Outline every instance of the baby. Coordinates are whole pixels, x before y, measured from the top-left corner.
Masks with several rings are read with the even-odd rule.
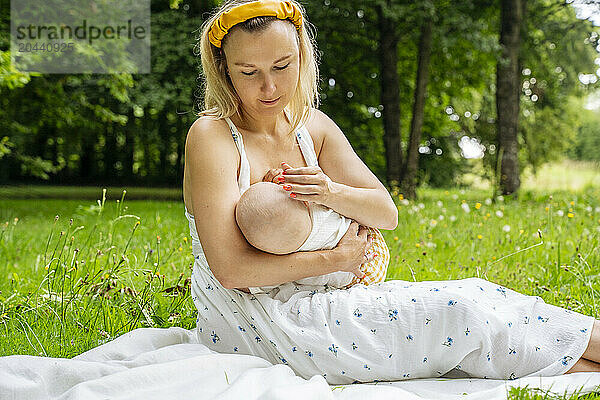
[[[257,249],[274,254],[286,254],[298,251],[308,251],[333,249],[349,228],[351,220],[320,204],[304,202],[292,199],[279,185],[271,182],[259,182],[252,185],[242,194],[236,207],[236,222],[248,242]],[[363,265],[362,269],[366,276],[361,279],[357,278],[353,273],[340,271],[319,276],[300,279],[294,282],[304,285],[326,285],[337,288],[347,288],[359,283],[367,285],[384,281],[389,261],[389,250],[379,230],[367,227],[368,233],[373,239],[371,250],[378,253],[378,257]],[[265,286],[260,288],[249,288],[252,293],[267,292],[277,286]]]

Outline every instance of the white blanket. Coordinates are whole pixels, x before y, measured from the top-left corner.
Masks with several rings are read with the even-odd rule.
[[[57,399],[142,399],[146,400],[159,399],[280,399],[284,400],[341,399],[345,400],[384,399],[456,399],[481,400],[506,399],[509,388],[526,386],[560,394],[579,392],[581,395],[600,390],[600,373],[582,373],[540,378],[525,378],[509,381],[474,379],[426,379],[337,386],[329,386],[320,374],[308,380],[295,376],[290,368],[282,364],[274,365],[258,357],[234,354],[219,354],[198,343],[195,333],[181,328],[158,329],[145,328],[135,330],[71,359],[51,358],[19,355],[0,357],[0,400]]]

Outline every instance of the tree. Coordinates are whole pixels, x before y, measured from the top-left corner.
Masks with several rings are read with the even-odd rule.
[[[400,92],[398,68],[398,54],[399,32],[397,32],[397,20],[390,9],[391,1],[388,0],[377,5],[379,36],[379,55],[381,83],[381,103],[383,107],[383,123],[386,160],[386,172],[387,182],[393,186],[397,186],[401,179],[401,171],[403,162],[402,157],[401,129],[400,124]]]
[[[419,156],[419,152],[424,116],[425,98],[429,75],[429,61],[431,53],[432,31],[433,22],[431,17],[427,17],[422,21],[421,31],[421,35],[418,48],[417,73],[414,94],[414,100],[409,143],[407,151],[407,158],[406,165],[403,171],[402,183],[401,185],[407,197],[412,198],[416,198],[417,173]]]
[[[519,112],[520,77],[519,68],[519,49],[521,38],[521,27],[523,15],[523,8],[521,0],[500,0],[501,16],[500,44],[502,49],[501,57],[497,62],[496,88],[497,129],[501,154],[500,183],[502,194],[514,194],[520,187],[520,177],[518,153],[519,148],[517,139]]]

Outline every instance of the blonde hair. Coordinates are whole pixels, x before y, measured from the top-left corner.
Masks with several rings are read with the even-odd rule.
[[[235,7],[256,0],[226,0],[220,7],[214,10],[212,14],[203,24],[201,28],[201,33],[195,48],[195,53],[200,53],[202,68],[200,91],[204,94],[203,107],[197,116],[209,116],[215,119],[220,119],[234,115],[241,106],[241,101],[226,73],[226,62],[223,50],[212,45],[208,38],[208,33],[214,21],[218,19],[223,13]],[[302,26],[300,30],[296,30],[300,56],[299,78],[295,93],[286,107],[291,114],[292,132],[307,121],[309,114],[310,108],[318,108],[319,104],[318,89],[319,74],[318,67],[318,55],[314,38],[315,27],[307,21],[305,11],[302,5],[295,0],[290,0],[300,11],[302,15]],[[273,16],[258,16],[235,25],[250,32],[263,30],[278,18]],[[229,35],[222,40],[226,41]]]

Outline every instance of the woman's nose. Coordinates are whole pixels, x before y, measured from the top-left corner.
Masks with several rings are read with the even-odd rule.
[[[268,96],[274,93],[276,88],[275,85],[275,81],[273,77],[269,74],[265,74],[265,76],[262,87],[263,92]],[[273,100],[269,98],[264,100]]]

